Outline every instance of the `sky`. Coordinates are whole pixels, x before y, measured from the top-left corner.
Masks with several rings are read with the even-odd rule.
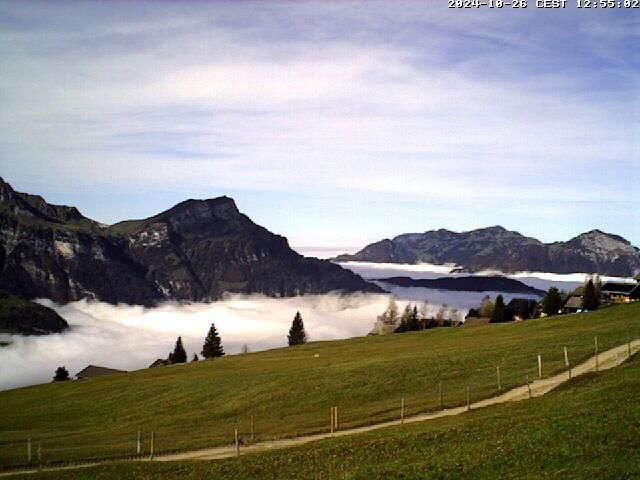
[[[48,2],[0,1],[0,175],[17,190],[40,194],[52,203],[75,205],[86,215],[104,223],[151,216],[187,198],[234,197],[240,209],[258,223],[288,237],[292,246],[354,247],[403,233],[443,228],[459,231],[499,224],[545,241],[566,240],[593,227],[621,235],[640,246],[640,114],[640,11],[636,9],[578,9],[572,1],[562,10],[537,9],[532,1],[527,9],[448,9],[446,1],[344,1]]]

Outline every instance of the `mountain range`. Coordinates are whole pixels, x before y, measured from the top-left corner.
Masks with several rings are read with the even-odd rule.
[[[338,256],[334,260],[338,262],[359,261],[385,263],[407,263],[456,264],[459,271],[476,272],[488,270],[496,270],[506,273],[521,271],[535,271],[565,274],[579,272],[618,276],[631,276],[640,270],[640,250],[622,237],[597,230],[586,232],[566,242],[545,243],[498,226],[458,233],[444,229],[428,231],[423,233],[409,233],[370,244],[355,254]]]
[[[52,205],[39,196],[14,191],[10,185],[0,178],[0,288],[23,299],[48,298],[60,303],[86,298],[98,299],[106,302],[151,305],[163,300],[194,301],[209,301],[221,298],[226,292],[243,293],[256,293],[277,297],[344,291],[384,292],[379,287],[329,261],[303,257],[290,248],[286,239],[256,224],[240,212],[232,198],[222,197],[206,200],[187,200],[155,216],[142,220],[130,220],[107,226],[83,216],[75,207]]]

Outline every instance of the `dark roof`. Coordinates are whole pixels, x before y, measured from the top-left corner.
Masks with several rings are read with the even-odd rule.
[[[606,282],[601,288],[601,293],[629,294],[633,290],[639,285],[637,284],[626,283]]]
[[[532,299],[518,298],[514,298],[507,304],[507,308],[511,313],[513,315],[517,315],[521,317],[526,318],[530,317],[534,310],[537,302]]]
[[[168,365],[168,360],[166,359],[160,359],[160,358],[156,360],[148,367],[150,368],[154,368],[156,367]]]
[[[583,300],[581,296],[571,296],[566,302],[564,306],[564,308],[573,309],[582,309],[583,307]]]
[[[105,376],[120,373],[127,373],[126,371],[114,369],[98,366],[93,365],[89,365],[75,375],[77,379],[83,378],[87,378]]]

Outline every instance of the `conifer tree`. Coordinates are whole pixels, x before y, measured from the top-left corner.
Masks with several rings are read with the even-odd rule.
[[[199,361],[198,355],[195,352],[194,355],[192,359],[192,362],[196,362]]]
[[[400,323],[395,330],[396,333],[400,333],[410,331],[410,326],[412,311],[411,305],[407,304],[404,309],[402,314],[400,318]]]
[[[212,323],[209,331],[205,339],[203,346],[202,355],[204,359],[220,357],[225,355],[221,339],[214,324]]]
[[[542,311],[547,315],[558,315],[559,311],[562,306],[562,301],[559,290],[555,287],[551,287],[545,296],[542,301]]]
[[[182,341],[181,337],[180,335],[177,339],[173,352],[169,355],[169,359],[170,363],[185,363],[187,360],[187,354]]]
[[[53,379],[54,382],[62,381],[66,381],[70,380],[70,377],[68,371],[65,366],[61,366],[56,369],[54,378]]]
[[[295,316],[289,331],[288,338],[288,342],[289,346],[305,344],[307,340],[307,336],[305,331],[302,317],[299,311]]]
[[[590,278],[586,284],[584,288],[584,292],[582,302],[583,309],[590,311],[596,310],[599,307],[600,303],[596,290],[594,282]]]
[[[497,295],[491,318],[491,323],[501,323],[510,321],[511,317],[509,312],[504,302],[502,295]]]

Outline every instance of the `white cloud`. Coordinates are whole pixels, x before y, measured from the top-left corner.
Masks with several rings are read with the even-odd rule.
[[[207,304],[184,304],[167,303],[152,309],[121,304],[116,306],[99,302],[78,301],[62,306],[45,299],[41,303],[55,309],[72,327],[64,333],[44,336],[1,335],[1,339],[13,343],[0,349],[0,389],[50,381],[56,366],[65,365],[72,375],[86,366],[92,364],[127,370],[145,368],[158,358],[166,358],[174,346],[177,336],[181,335],[190,360],[194,353],[200,353],[203,341],[212,322],[216,325],[227,353],[238,353],[245,342],[252,351],[285,346],[287,333],[296,310],[301,312],[309,336],[311,341],[346,338],[365,335],[371,330],[375,317],[386,307],[387,297],[383,295],[359,294],[345,296],[331,295],[297,297],[288,299],[275,299],[258,296],[233,296],[226,300]]]

